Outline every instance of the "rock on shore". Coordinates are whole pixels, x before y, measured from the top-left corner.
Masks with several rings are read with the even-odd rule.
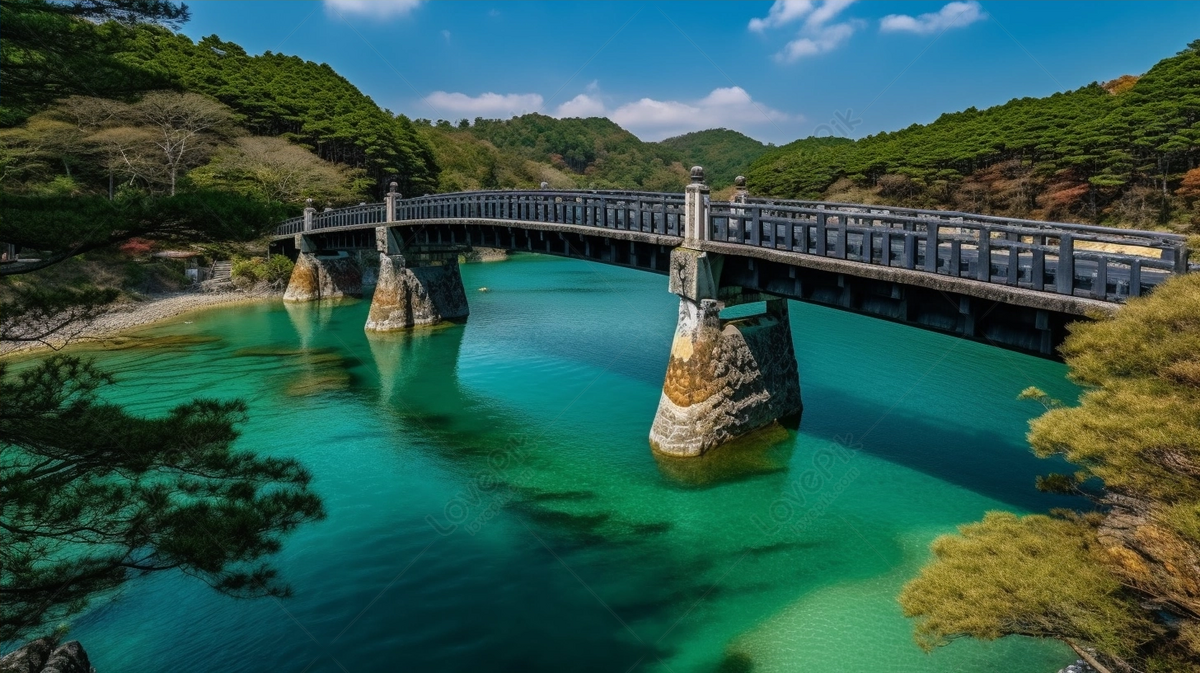
[[[35,640],[0,658],[0,673],[95,673],[95,669],[91,666],[86,652],[78,641],[71,641],[57,646],[57,640],[51,636]]]

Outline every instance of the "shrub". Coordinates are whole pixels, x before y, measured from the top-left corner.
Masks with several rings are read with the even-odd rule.
[[[244,279],[251,282],[266,282],[274,284],[285,282],[289,279],[295,264],[284,255],[275,254],[268,257],[235,258],[232,263],[231,276],[235,279]]]

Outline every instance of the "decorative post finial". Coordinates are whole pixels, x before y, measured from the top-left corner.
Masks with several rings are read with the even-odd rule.
[[[389,185],[389,193],[397,193],[398,187],[398,183],[395,181],[391,181]]]
[[[540,189],[543,190],[547,190],[549,186],[547,181],[542,181],[540,184]]]
[[[695,166],[690,170],[691,183],[685,187],[685,210],[684,237],[689,240],[711,240],[711,223],[709,209],[709,188],[704,182],[704,169],[699,166]]]
[[[746,187],[746,181],[745,177],[740,175],[735,178],[734,183],[735,192],[734,195],[734,201],[741,203],[745,203],[748,196],[748,191]]]

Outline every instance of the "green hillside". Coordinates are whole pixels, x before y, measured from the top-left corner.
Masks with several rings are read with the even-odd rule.
[[[773,148],[737,131],[721,128],[694,132],[660,141],[659,145],[677,152],[687,166],[699,165],[705,168],[707,182],[713,189],[722,189],[732,184],[735,177],[746,173],[753,162]]]
[[[434,147],[443,172],[440,186],[444,191],[459,188],[499,188],[536,187],[542,180],[557,188],[634,189],[653,191],[681,191],[686,181],[686,170],[678,153],[655,143],[644,142],[609,120],[602,118],[578,118],[558,119],[535,113],[504,120],[475,119],[469,126],[464,119],[457,127],[445,121],[418,124]]]
[[[283,137],[312,149],[320,158],[365,170],[381,189],[390,178],[398,175],[402,190],[412,193],[435,190],[438,170],[431,149],[404,116],[395,116],[380,107],[329,66],[271,52],[251,57],[239,45],[210,36],[195,43],[185,36],[158,27],[142,26],[116,58],[143,71],[156,73],[179,88],[212,96],[234,110],[243,126],[256,135]]]
[[[1200,174],[1188,173],[1200,166],[1200,40],[1177,55],[1161,61],[1130,85],[1128,76],[1104,86],[1097,84],[1043,98],[1022,98],[988,109],[945,114],[933,122],[840,144],[799,141],[770,152],[755,161],[747,177],[752,193],[784,197],[853,199],[1034,217],[1080,219],[1146,226],[1172,223],[1186,227],[1195,217],[1193,192],[1200,183]]]

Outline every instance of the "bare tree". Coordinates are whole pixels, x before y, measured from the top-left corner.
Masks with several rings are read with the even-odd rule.
[[[227,107],[208,97],[194,93],[151,92],[133,106],[136,120],[142,125],[154,129],[156,136],[152,142],[160,151],[165,165],[171,195],[175,194],[178,174],[211,152],[216,136],[228,130],[232,121],[232,114]]]

